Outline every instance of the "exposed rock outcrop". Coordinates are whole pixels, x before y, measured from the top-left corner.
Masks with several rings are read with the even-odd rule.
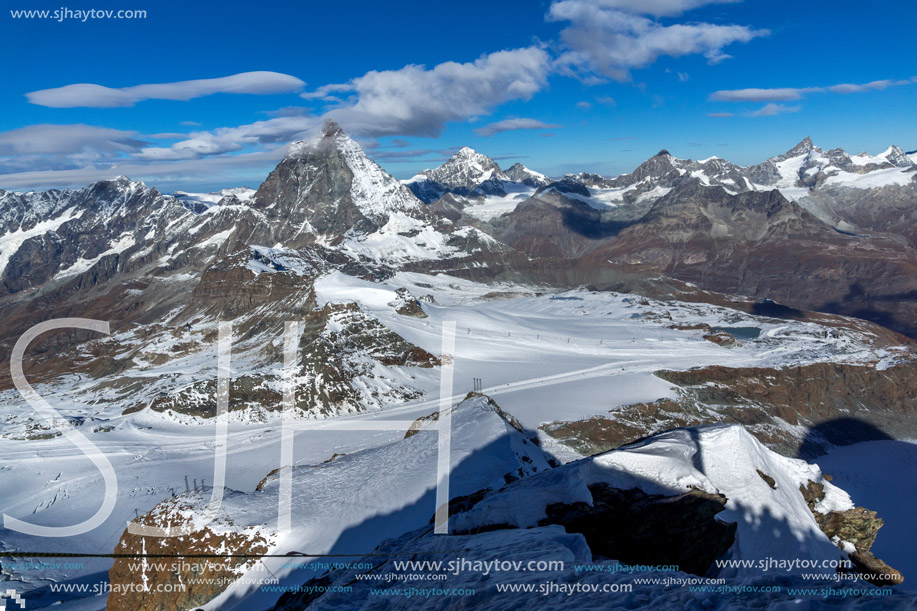
[[[877,513],[861,507],[856,507],[842,511],[818,512],[815,508],[816,504],[825,498],[824,485],[810,480],[806,486],[800,485],[800,492],[814,515],[819,526],[825,534],[848,554],[856,569],[866,581],[878,586],[898,585],[904,581],[904,576],[898,571],[889,566],[870,551],[879,530],[884,524],[883,520],[877,517]],[[847,549],[849,545],[853,546],[853,550]]]
[[[106,611],[171,611],[195,608],[206,603],[258,562],[257,556],[268,552],[275,542],[275,534],[268,529],[251,526],[239,527],[222,515],[203,528],[195,527],[192,499],[189,494],[162,502],[137,520],[138,524],[172,530],[182,536],[164,537],[136,535],[125,530],[115,548],[115,553],[126,557],[117,557],[108,575],[112,589],[108,596]],[[224,555],[230,549],[233,556]]]
[[[396,299],[388,304],[400,315],[421,318],[427,318],[427,314],[424,312],[419,300],[412,295],[406,288],[400,288],[396,290]]]
[[[656,375],[676,385],[681,396],[676,400],[664,399],[651,403],[632,404],[613,409],[610,416],[598,416],[580,421],[547,423],[541,428],[582,453],[595,454],[669,428],[721,422],[742,424],[764,444],[786,455],[816,458],[835,446],[898,436],[910,439],[917,430],[917,362],[906,362],[883,370],[871,365],[820,363],[782,369],[707,367],[683,371],[658,371]],[[808,427],[807,433],[797,433],[799,426]]]

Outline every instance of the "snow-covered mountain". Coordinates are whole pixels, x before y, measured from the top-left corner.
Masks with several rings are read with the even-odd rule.
[[[228,424],[226,494],[221,517],[178,544],[182,554],[226,550],[364,554],[390,537],[383,550],[446,549],[429,531],[438,441],[430,428],[442,401],[454,407],[455,525],[465,524],[453,540],[473,554],[558,552],[566,560],[602,563],[614,556],[589,534],[618,522],[607,515],[623,497],[660,519],[641,532],[642,551],[684,550],[683,570],[699,572],[704,559],[754,557],[754,549],[815,559],[858,552],[880,521],[867,511],[848,524],[849,501],[812,467],[787,456],[818,457],[838,445],[877,438],[876,429],[901,438],[917,434],[917,369],[912,343],[884,327],[917,323],[910,295],[917,287],[917,259],[907,233],[913,208],[913,185],[881,182],[915,174],[895,149],[871,158],[821,151],[809,141],[752,169],[717,159],[681,160],[663,151],[623,177],[574,174],[553,181],[518,164],[508,170],[467,148],[420,181],[443,192],[430,204],[382,170],[339,126],[329,122],[315,138],[296,143],[259,188],[167,195],[126,177],[65,191],[0,193],[0,347],[6,356],[24,331],[47,319],[75,316],[110,321],[111,334],[50,333],[30,346],[24,366],[30,381],[61,413],[47,422],[22,400],[0,367],[0,397],[9,412],[0,427],[2,513],[57,526],[91,513],[106,490],[102,477],[59,430],[63,421],[105,450],[121,481],[114,512],[104,527],[73,538],[74,548],[112,551],[128,519],[155,525],[199,515],[208,502],[197,481],[214,482],[214,424]],[[243,559],[197,583],[180,608],[270,608],[282,591],[251,588],[239,578],[268,565]],[[45,604],[92,605],[44,587],[50,583],[84,581],[111,568],[89,559],[83,570],[54,569],[35,581],[3,562],[3,575]],[[279,448],[285,422],[297,429],[292,470],[299,527],[291,536],[276,532]],[[232,322],[228,415],[217,417],[219,323]],[[191,574],[118,563],[110,579],[128,585],[134,578],[188,584]],[[269,565],[288,588],[314,577],[327,585],[344,577]],[[3,549],[54,549],[30,536],[5,529],[0,535]],[[298,321],[297,358],[284,376],[285,323]],[[172,543],[123,536],[121,548],[173,551]],[[686,596],[657,588],[646,595],[663,606]],[[129,596],[108,599],[110,608],[141,608],[145,601]],[[439,397],[446,364],[455,378],[451,396]],[[564,569],[567,582],[596,583],[597,577]],[[447,354],[442,329],[456,327],[454,353]],[[290,388],[296,399],[288,419],[279,411]],[[773,538],[753,526],[761,517],[781,535]],[[855,418],[861,425],[830,429],[839,418]],[[860,572],[882,568],[863,555]],[[474,381],[488,393],[466,396]],[[412,422],[408,435],[392,422]]]
[[[633,220],[645,214],[653,203],[678,185],[694,179],[709,187],[721,187],[731,194],[776,189],[823,220],[843,231],[860,229],[855,211],[845,214],[850,198],[867,190],[897,187],[914,190],[917,164],[896,145],[875,156],[863,153],[852,156],[841,149],[823,151],[806,138],[790,150],[756,165],[743,167],[716,156],[701,160],[679,159],[664,149],[629,173],[610,178],[588,173],[569,174],[559,180],[552,180],[519,164],[502,173],[494,161],[468,148],[463,149],[439,168],[428,170],[405,182],[426,204],[437,202],[436,211],[456,220],[462,216],[485,221],[497,221],[531,196],[556,192],[603,212],[612,212],[615,220]]]
[[[278,533],[275,528],[281,484],[279,472],[266,472],[254,491],[228,491],[224,513],[235,517],[231,522],[216,527],[251,539],[254,532],[267,548],[262,553],[283,554],[307,550],[320,554],[348,554],[372,549],[384,540],[427,525],[436,509],[434,491],[436,486],[438,439],[436,432],[426,432],[432,419],[420,418],[415,429],[377,446],[343,454],[329,454],[324,463],[299,465],[292,470],[291,479],[295,495],[290,513],[297,527],[292,532]],[[502,487],[505,483],[551,469],[553,460],[539,448],[535,439],[488,397],[472,396],[451,409],[452,469],[451,498],[458,499]],[[207,609],[262,608],[273,603],[281,589],[259,593],[259,583],[270,575],[294,586],[304,575],[288,559],[276,558],[240,565],[222,587],[209,583],[195,584],[191,571],[179,576],[193,585],[183,595],[181,609],[207,604]],[[198,553],[219,552],[227,535],[216,536],[211,526],[179,541],[147,539],[124,532],[117,548],[123,552],[155,549],[157,553],[175,553],[190,549]],[[168,522],[179,528],[189,517],[205,511],[209,499],[195,493],[168,499],[151,511],[148,520],[152,525]],[[135,609],[140,603],[150,604],[149,593],[129,592],[110,596],[107,609]],[[110,573],[112,583],[132,583],[139,577],[129,569],[130,559],[116,562]],[[224,588],[247,571],[252,574],[232,587]],[[175,600],[170,595],[156,600]]]
[[[18,194],[0,191],[0,292],[8,295],[78,279],[92,270],[97,281],[99,265],[114,272],[152,276],[173,276],[174,272],[198,274],[211,262],[252,245],[293,248],[322,244],[348,254],[351,258],[391,263],[448,257],[488,241],[472,228],[455,229],[451,222],[438,219],[405,186],[382,170],[335,123],[329,123],[314,140],[297,142],[257,191],[230,188],[214,194],[177,194],[171,197],[125,177],[97,183],[81,190]]]
[[[468,228],[456,231],[451,222],[437,217],[400,182],[381,169],[336,123],[330,120],[313,140],[294,143],[286,156],[271,173],[252,198],[252,207],[265,216],[273,232],[261,242],[268,244],[280,243],[289,247],[317,242],[331,246],[356,258],[392,264],[413,260],[438,259],[454,255],[463,249],[477,247],[478,231]]]
[[[538,172],[531,170],[520,163],[516,163],[507,170],[504,173],[509,180],[532,187],[536,187],[545,186],[552,181],[546,176]]]
[[[259,188],[253,198],[257,207],[271,210],[271,214],[284,215],[290,222],[296,222],[299,214],[320,234],[373,230],[385,225],[393,214],[402,214],[422,220],[426,218],[424,206],[398,181],[390,176],[365,154],[361,147],[353,140],[333,121],[328,121],[314,139],[292,143],[285,157]]]
[[[677,586],[726,577],[731,587],[718,590],[718,608],[742,608],[748,605],[749,592],[756,592],[755,604],[776,608],[801,604],[808,597],[835,583],[830,573],[803,580],[800,573],[813,573],[812,566],[836,566],[843,556],[860,566],[871,564],[877,584],[893,583],[901,575],[872,557],[868,512],[853,505],[848,494],[830,483],[817,466],[771,453],[739,426],[684,428],[513,482],[499,491],[484,495],[453,519],[455,537],[433,537],[427,529],[412,531],[379,547],[374,554],[362,558],[359,564],[373,567],[373,579],[362,578],[360,569],[338,567],[302,583],[303,587],[282,597],[274,608],[278,611],[374,608],[380,600],[398,600],[400,609],[430,608],[426,599],[402,596],[404,585],[396,578],[402,553],[415,558],[435,557],[448,546],[459,548],[470,567],[498,558],[509,568],[498,571],[446,570],[411,583],[416,592],[429,588],[458,592],[487,592],[486,608],[631,609],[635,606],[672,609],[692,607],[699,590]],[[552,587],[544,587],[545,573],[531,570],[529,562],[549,558],[563,560],[563,566],[550,573]],[[642,580],[638,603],[625,585],[633,581],[629,567],[653,567],[650,578]],[[906,608],[909,595],[890,592],[882,604],[889,608]],[[758,568],[778,561],[782,588],[767,587],[775,578]],[[811,595],[786,591],[794,583],[812,587]]]
[[[550,179],[539,173],[533,171],[518,163],[505,172],[500,167],[495,160],[468,147],[463,147],[442,165],[434,169],[426,170],[404,182],[420,199],[429,204],[447,196],[451,197],[451,204],[458,204],[459,209],[469,206],[476,206],[477,211],[485,210],[481,205],[494,204],[496,200],[514,199],[519,200],[520,194],[531,195],[533,189],[548,183]]]
[[[489,157],[479,153],[469,147],[462,147],[451,158],[435,169],[425,170],[410,180],[409,185],[426,182],[438,185],[450,192],[471,193],[489,181],[509,180],[495,161]]]
[[[853,156],[839,148],[826,151],[814,145],[811,139],[807,137],[791,150],[779,156],[770,159],[761,164],[747,168],[746,173],[756,185],[781,187],[786,189],[797,188],[815,189],[822,184],[867,188],[895,184],[907,184],[913,176],[906,173],[915,165],[899,147],[891,146],[879,155],[873,156],[863,153]]]
[[[494,160],[465,146],[438,168],[425,171],[404,182],[409,188],[437,214],[453,221],[459,221],[463,218],[488,221],[513,210],[519,204],[532,196],[536,189],[550,183],[549,178],[518,163],[504,172]]]
[[[464,219],[500,224],[502,216],[515,210],[521,203],[534,196],[546,196],[552,192],[588,205],[613,221],[633,221],[647,213],[652,205],[676,186],[697,179],[704,187],[720,187],[730,194],[777,189],[784,195],[836,229],[847,232],[893,229],[893,216],[911,212],[903,201],[912,198],[917,191],[917,164],[896,145],[874,156],[863,153],[851,156],[841,149],[823,150],[807,138],[785,153],[771,158],[760,164],[744,167],[715,156],[701,160],[679,159],[664,149],[629,173],[612,178],[587,173],[571,174],[555,181],[518,163],[504,172],[495,161],[467,147],[462,149],[440,167],[422,172],[404,183],[426,204],[434,203],[433,211],[453,221]],[[877,213],[874,224],[861,200],[878,189],[882,206],[890,209]],[[902,229],[908,240],[912,237],[909,226]]]
[[[788,198],[812,207],[812,212],[818,215],[818,204],[804,200],[817,199],[822,193],[844,188],[862,190],[893,186],[913,186],[917,165],[896,145],[873,157],[864,153],[851,156],[841,149],[825,151],[814,145],[810,138],[806,138],[787,152],[753,166],[743,167],[717,157],[697,161],[677,158],[664,149],[630,173],[613,178],[605,178],[592,174],[569,174],[564,182],[581,184],[589,193],[579,193],[597,208],[626,204],[650,205],[676,185],[695,178],[706,186],[719,186],[731,193],[777,188]],[[563,183],[551,186],[563,192]]]

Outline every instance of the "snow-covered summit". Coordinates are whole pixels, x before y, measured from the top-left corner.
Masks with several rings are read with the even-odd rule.
[[[528,168],[521,163],[516,163],[503,173],[512,181],[530,186],[539,187],[549,184],[552,181],[545,175]]]
[[[510,180],[494,160],[466,146],[460,149],[448,160],[437,168],[422,172],[428,179],[447,187],[473,190],[485,181],[493,179],[500,180]]]
[[[878,157],[884,159],[893,165],[900,167],[910,167],[913,163],[904,150],[896,145],[890,145],[884,152],[879,154]]]

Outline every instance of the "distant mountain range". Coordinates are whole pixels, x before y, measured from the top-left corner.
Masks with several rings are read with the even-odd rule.
[[[914,156],[893,145],[877,156],[819,149],[809,138],[758,165],[743,167],[715,157],[699,161],[679,159],[662,150],[630,173],[611,178],[581,172],[553,179],[518,164],[505,171],[492,159],[465,147],[442,165],[401,182],[389,176],[332,122],[314,140],[297,143],[257,190],[233,189],[216,194],[166,194],[123,177],[75,190],[17,193],[0,190],[0,300],[9,316],[0,337],[10,337],[26,323],[54,312],[85,310],[89,301],[126,309],[126,319],[155,317],[169,311],[195,290],[208,268],[230,257],[270,257],[263,248],[310,249],[322,257],[373,270],[440,270],[481,278],[519,277],[554,285],[589,284],[599,288],[661,275],[719,293],[778,301],[794,308],[842,313],[866,318],[912,336],[917,335],[917,167]],[[115,296],[155,284],[169,288],[122,300]]]
[[[426,171],[404,182],[436,212],[458,224],[474,226],[533,259],[576,259],[579,279],[600,283],[611,276],[609,265],[622,272],[659,273],[718,292],[778,300],[796,307],[850,314],[870,319],[911,335],[915,334],[915,248],[917,238],[917,157],[893,145],[878,155],[850,155],[841,149],[825,151],[806,138],[787,152],[747,168],[716,157],[698,161],[677,159],[664,149],[630,173],[611,178],[581,172],[551,180],[518,164],[510,177],[494,161],[466,147],[437,169]]]

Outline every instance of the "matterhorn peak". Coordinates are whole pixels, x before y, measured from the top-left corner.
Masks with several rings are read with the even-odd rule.
[[[337,122],[328,117],[313,137],[293,142],[290,146],[286,158],[297,158],[312,152],[322,152],[334,149],[351,149],[362,153],[362,149],[344,131]]]
[[[334,119],[328,118],[323,123],[320,133],[322,138],[335,138],[341,136],[346,136],[343,130],[340,126]]]
[[[286,156],[259,188],[253,199],[259,207],[270,208],[280,201],[283,205],[277,210],[284,210],[294,218],[301,218],[299,225],[306,221],[316,233],[326,235],[340,235],[351,230],[357,233],[367,233],[384,226],[392,214],[403,213],[421,218],[425,214],[423,204],[414,197],[411,192],[367,156],[360,145],[346,134],[337,122],[328,118],[312,138],[292,143]],[[371,222],[361,224],[361,218]]]

